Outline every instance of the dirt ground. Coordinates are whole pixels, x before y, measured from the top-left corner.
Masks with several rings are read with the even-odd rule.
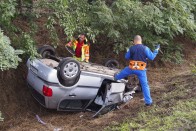
[[[0,130],[5,131],[5,130],[12,131],[57,131],[64,130],[62,131],[83,130],[87,131],[92,130],[99,131],[103,129],[108,126],[117,125],[130,118],[134,118],[138,114],[140,109],[144,107],[144,103],[141,99],[143,98],[141,93],[135,94],[133,99],[129,103],[129,104],[122,109],[113,111],[106,114],[95,119],[91,118],[94,113],[90,112],[58,112],[54,110],[48,110],[40,106],[31,96],[26,84],[26,70],[25,62],[22,62],[18,69],[14,70],[14,69],[8,71],[0,72],[0,110],[2,113],[4,118],[4,122],[0,122]],[[188,47],[184,45],[185,49],[184,54],[185,54],[185,58],[184,62],[180,65],[166,63],[163,67],[158,64],[149,63],[150,67],[148,69],[148,78],[151,89],[151,93],[155,104],[160,104],[162,100],[160,100],[160,96],[170,91],[171,90],[170,86],[174,83],[170,82],[178,80],[182,82],[182,85],[187,85],[192,87],[192,95],[195,95],[196,85],[196,77],[191,74],[191,68],[190,63],[196,65],[196,48],[194,47],[195,43],[191,43],[190,41],[182,39],[178,39],[179,42],[185,43],[189,42]],[[36,118],[36,114],[47,124],[45,125],[38,122]],[[62,52],[62,48],[59,48],[58,51]],[[43,42],[40,37],[36,38]],[[103,61],[100,58],[98,61],[99,62]],[[44,39],[45,43],[47,44],[47,40]],[[121,63],[125,63],[124,61]],[[145,109],[148,110],[149,108]]]
[[[26,80],[25,71],[25,66],[21,65],[18,70],[14,70],[7,72],[1,73],[1,85],[0,83],[1,93],[0,102],[1,104],[0,109],[2,112],[5,119],[4,122],[0,122],[0,130],[19,131],[24,131],[31,130],[29,131],[58,130],[103,130],[106,126],[117,125],[125,120],[136,116],[140,109],[144,107],[143,101],[141,101],[142,97],[142,93],[135,94],[133,99],[129,103],[129,104],[122,109],[113,111],[98,118],[94,119],[92,118],[93,112],[71,112],[58,112],[54,110],[48,110],[42,107],[31,97],[30,93],[27,88],[25,78]],[[148,73],[149,82],[151,87],[151,93],[155,103],[159,104],[162,100],[159,99],[162,94],[171,90],[171,88],[167,88],[174,83],[170,82],[177,79],[185,85],[192,86],[193,91],[192,91],[195,96],[196,82],[196,77],[191,75],[190,74],[191,67],[186,65],[187,60],[183,65],[170,68],[149,68]],[[39,115],[42,120],[48,124],[43,125],[38,122],[35,115]]]

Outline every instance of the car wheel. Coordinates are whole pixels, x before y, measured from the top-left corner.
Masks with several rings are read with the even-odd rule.
[[[57,77],[60,83],[64,86],[69,87],[74,85],[79,81],[80,77],[80,75],[78,78],[71,80],[64,80],[61,78],[59,73],[57,73]]]
[[[60,69],[60,67],[64,62],[65,61],[70,59],[74,59],[71,57],[65,57],[67,58],[60,57],[61,61],[60,61],[58,66]]]
[[[108,60],[105,64],[106,67],[113,68],[119,68],[119,62],[118,61],[114,59],[109,59],[111,60]]]
[[[59,63],[58,69],[58,73],[57,73],[60,78],[61,83],[63,83],[63,85],[68,86],[72,86],[78,82],[80,75],[80,66],[79,62],[72,58],[69,57],[64,59]]]
[[[52,46],[48,45],[45,45],[43,46],[37,49],[39,50],[37,51],[42,57],[43,58],[50,58],[50,56],[55,56],[55,50]]]

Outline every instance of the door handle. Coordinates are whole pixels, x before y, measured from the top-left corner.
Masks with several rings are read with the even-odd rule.
[[[76,94],[69,94],[70,97],[76,97]]]

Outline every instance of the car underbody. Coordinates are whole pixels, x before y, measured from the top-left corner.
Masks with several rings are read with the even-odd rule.
[[[33,96],[40,104],[46,108],[51,109],[55,109],[59,111],[87,111],[85,110],[97,111],[93,117],[100,115],[117,108],[117,106],[128,101],[132,99],[132,95],[133,91],[127,90],[127,80],[122,79],[118,81],[114,80],[114,74],[120,70],[92,63],[79,62],[70,57],[62,58],[53,58],[57,56],[52,57],[44,58],[40,58],[32,60],[29,59],[27,62],[28,71],[27,80],[28,85],[31,91]]]

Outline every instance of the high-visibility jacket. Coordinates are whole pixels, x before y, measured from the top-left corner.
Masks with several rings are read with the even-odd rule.
[[[83,44],[81,51],[82,53],[80,58],[76,57],[76,59],[80,61],[84,61],[89,62],[89,56],[90,58],[89,49],[90,48],[88,44]],[[77,47],[78,43],[78,42],[76,39],[73,43],[73,50],[75,51]]]

